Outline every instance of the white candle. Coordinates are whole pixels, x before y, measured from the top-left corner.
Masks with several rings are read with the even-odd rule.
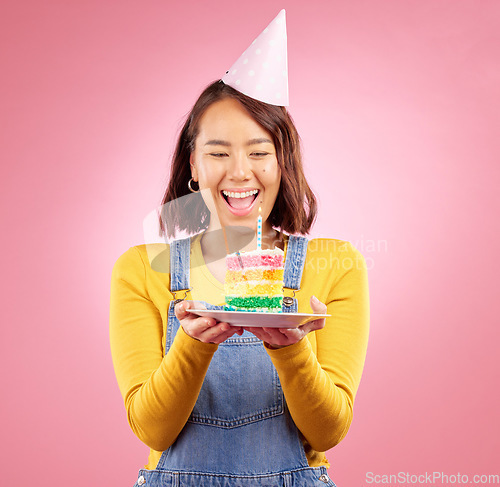
[[[261,213],[261,207],[259,207],[259,214],[257,222],[257,250],[262,250],[262,217],[260,213]]]

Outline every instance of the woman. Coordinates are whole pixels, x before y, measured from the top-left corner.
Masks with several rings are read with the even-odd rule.
[[[210,85],[201,95],[192,110],[179,137],[164,204],[196,191],[198,217],[186,219],[179,207],[167,220],[171,226],[201,231],[196,238],[173,242],[166,261],[173,263],[168,273],[149,263],[146,246],[133,247],[119,258],[113,272],[111,302],[111,344],[116,373],[132,430],[151,450],[148,464],[140,473],[136,485],[172,486],[176,485],[219,486],[335,485],[325,472],[329,465],[324,452],[337,444],[346,434],[352,420],[353,403],[362,373],[368,337],[368,288],[364,257],[347,242],[331,239],[306,240],[285,234],[308,233],[317,207],[302,170],[298,135],[286,108],[259,102],[219,81]],[[217,227],[248,227],[254,231],[260,206],[263,223],[262,248],[282,247],[286,252],[285,279],[286,295],[293,297],[291,311],[330,314],[330,318],[313,321],[298,328],[240,328],[189,312],[197,299],[208,306],[224,304],[224,237]],[[242,250],[255,248],[255,239]]]

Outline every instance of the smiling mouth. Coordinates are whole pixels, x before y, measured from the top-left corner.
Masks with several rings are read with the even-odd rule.
[[[223,197],[231,208],[239,210],[244,209],[250,208],[256,199],[259,193],[259,190],[253,190],[238,192],[229,191],[223,190],[221,193]]]

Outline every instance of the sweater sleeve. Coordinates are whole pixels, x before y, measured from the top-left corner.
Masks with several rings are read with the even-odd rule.
[[[218,345],[202,343],[188,336],[180,327],[167,354],[163,357],[163,325],[162,316],[148,294],[146,284],[146,267],[135,246],[120,257],[113,268],[111,284],[110,311],[110,342],[113,361],[118,384],[124,400],[130,426],[139,439],[151,448],[158,451],[166,450],[174,441],[184,426],[196,401],[213,354]]]
[[[315,339],[304,338],[296,344],[276,350],[266,348],[278,372],[288,407],[296,425],[312,448],[320,453],[326,451],[340,442],[347,433],[353,417],[353,403],[361,378],[367,346],[369,326],[369,301],[366,263],[362,255],[350,244],[346,243],[346,250],[340,252],[340,257],[331,261],[336,263],[335,269],[329,270],[328,274],[335,277],[328,282],[328,277],[316,276],[316,281],[324,288],[320,289],[316,283],[316,289],[311,289],[318,298],[327,304],[329,317],[323,329],[315,332]],[[316,352],[312,347],[316,341]]]

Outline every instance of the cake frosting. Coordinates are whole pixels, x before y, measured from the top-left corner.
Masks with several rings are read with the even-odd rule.
[[[226,272],[224,289],[225,293],[225,309],[235,311],[276,312],[282,312],[283,293],[284,253],[281,249],[276,248],[272,250],[258,250],[230,254],[226,256]]]

